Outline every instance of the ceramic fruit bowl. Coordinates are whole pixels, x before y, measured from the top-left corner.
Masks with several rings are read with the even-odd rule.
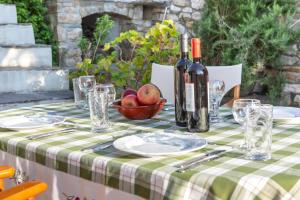
[[[140,120],[149,119],[156,115],[164,106],[167,101],[166,99],[162,98],[161,98],[159,102],[153,105],[149,105],[132,107],[126,107],[121,105],[121,100],[116,101],[113,103],[113,107],[117,109],[123,116],[129,119],[136,120]]]

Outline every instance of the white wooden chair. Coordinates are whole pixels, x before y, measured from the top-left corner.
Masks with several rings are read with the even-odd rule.
[[[208,71],[209,75],[209,80],[223,80],[225,84],[225,94],[234,87],[233,94],[233,99],[232,99],[224,104],[229,105],[227,106],[232,106],[234,100],[240,98],[240,88],[242,73],[242,64],[236,64],[238,65],[226,66],[207,66]],[[151,83],[152,83],[159,87],[164,98],[166,98],[169,104],[174,104],[174,66],[161,65],[154,63],[152,64]]]
[[[236,64],[238,65],[224,66],[207,66],[208,71],[209,75],[209,79],[210,81],[215,80],[223,80],[225,84],[225,88],[224,95],[230,90],[233,88],[233,99],[225,103],[227,105],[231,107],[232,107],[233,103],[234,100],[240,98],[240,88],[242,76],[242,64]]]
[[[152,83],[159,87],[160,91],[161,91],[162,95],[166,100],[167,98],[167,104],[173,105],[174,103],[174,66],[166,65],[162,65],[154,63],[152,65],[151,79],[151,83]]]

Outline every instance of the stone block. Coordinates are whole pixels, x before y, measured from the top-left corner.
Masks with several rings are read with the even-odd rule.
[[[82,35],[82,31],[81,27],[77,27],[71,26],[71,27],[64,24],[65,25],[59,25],[57,26],[58,40],[61,41],[65,42],[70,41],[78,41],[78,40]]]
[[[296,83],[300,84],[300,73],[292,72],[284,72],[284,76],[285,75],[288,82],[291,83]]]
[[[170,7],[170,11],[173,13],[178,13],[182,10],[181,7],[176,6],[172,4]]]
[[[19,45],[28,44],[32,45],[35,44],[35,40],[34,35],[33,28],[31,24],[0,24],[0,44],[9,45]]]
[[[188,7],[186,7],[182,9],[182,12],[187,13],[192,13],[193,9],[192,11],[192,8]]]
[[[122,8],[116,7],[118,6],[114,3],[105,3],[104,6],[104,12],[113,13],[117,13],[121,15],[128,16],[129,12],[129,8],[127,7]]]
[[[176,27],[178,32],[180,33],[184,33],[187,32],[186,27],[178,22],[175,22]]]
[[[282,92],[280,100],[279,105],[284,106],[288,106],[292,105],[292,99],[291,95],[292,97],[291,93]]]
[[[294,104],[298,104],[296,105],[300,107],[300,95],[296,95],[294,98]]]
[[[290,66],[295,65],[299,62],[300,62],[300,59],[296,56],[294,56],[282,55],[280,59],[282,64]]]
[[[194,9],[198,10],[202,9],[205,3],[205,0],[191,0],[191,7]]]
[[[177,21],[179,19],[178,16],[179,15],[173,14],[168,14],[167,17],[167,19],[174,20],[172,21]]]
[[[0,46],[0,70],[2,66],[3,67],[21,67],[25,68],[34,67],[52,67],[52,57],[51,46],[45,45],[23,45],[19,46]]]
[[[53,91],[68,90],[69,88],[68,71],[64,70],[25,70],[21,69],[17,70],[0,70],[0,93],[9,92],[24,92],[47,91]]]
[[[15,24],[17,23],[17,15],[16,6],[14,5],[0,4],[0,24],[6,24],[10,23]]]
[[[192,17],[191,13],[180,13],[179,16],[179,18],[181,18],[185,20],[190,20]]]
[[[192,19],[195,20],[200,20],[201,18],[201,13],[199,12],[193,12],[192,15]]]
[[[283,69],[285,72],[296,72],[300,73],[300,66],[284,66]]]
[[[190,6],[190,1],[188,0],[173,0],[173,4],[176,6],[187,7],[185,6]]]
[[[137,6],[133,9],[129,9],[129,17],[133,19],[140,20],[144,19],[143,18],[143,7],[141,6]]]
[[[293,93],[300,94],[300,84],[286,84],[283,90],[283,92],[288,93],[288,92]]]
[[[72,24],[76,24],[81,23],[81,18],[80,13],[57,13],[57,22],[59,23]]]

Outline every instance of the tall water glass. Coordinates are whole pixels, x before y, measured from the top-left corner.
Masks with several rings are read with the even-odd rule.
[[[249,105],[253,105],[259,106],[260,104],[260,100],[254,99],[238,99],[234,101],[232,110],[235,121],[241,125],[242,125],[242,130],[244,137],[244,142],[240,145],[240,149],[242,150],[246,150],[248,149],[248,145],[247,143],[248,139],[247,138],[248,136],[246,126],[246,118],[247,108]]]
[[[246,152],[246,158],[252,160],[267,160],[271,158],[272,133],[273,119],[273,106],[268,104],[263,104],[259,106],[252,105],[248,106],[247,112],[247,116],[246,125],[248,135],[247,139],[248,149]]]
[[[214,123],[218,123],[223,121],[223,120],[219,115],[219,108],[223,94],[224,96],[225,85],[224,81],[220,80],[214,80],[209,82],[209,91],[210,109],[210,122]]]
[[[80,90],[79,85],[79,78],[73,78],[72,81],[73,85],[73,89],[74,95],[75,106],[79,108],[83,108],[85,100],[85,94]]]
[[[94,91],[89,91],[89,98],[90,116],[91,122],[92,132],[98,133],[103,131],[104,129],[109,128],[110,124],[109,122],[108,111],[108,98],[107,92],[97,90],[96,88]]]
[[[108,105],[112,105],[112,104],[115,100],[116,96],[116,92],[115,88],[113,84],[107,83],[109,84],[99,84],[94,87],[101,91],[107,92],[108,98]]]
[[[83,108],[87,109],[89,108],[88,101],[89,103],[88,98],[88,92],[93,89],[96,83],[95,78],[94,76],[80,76],[79,79],[79,86],[80,90],[84,93],[85,97],[85,101],[83,107]]]

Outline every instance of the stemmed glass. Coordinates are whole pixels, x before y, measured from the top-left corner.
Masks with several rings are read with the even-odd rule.
[[[85,97],[85,101],[83,107],[84,109],[88,109],[89,108],[88,103],[88,92],[93,89],[96,83],[95,77],[93,76],[80,76],[79,79],[79,86],[80,90],[84,93]]]
[[[116,96],[116,92],[115,88],[113,84],[107,83],[109,84],[99,84],[94,87],[98,89],[97,90],[104,92],[106,92],[107,93],[108,105],[112,105],[112,104],[115,100]]]
[[[249,107],[259,107],[260,105],[260,100],[254,99],[239,99],[234,101],[232,110],[235,121],[241,125],[242,125],[242,130],[244,134],[244,142],[240,147],[241,150],[247,150],[248,148],[248,143],[247,145],[248,138],[247,127],[246,129],[247,123],[246,125],[247,117],[247,112]]]
[[[209,82],[209,92],[210,104],[211,109],[210,110],[210,122],[214,123],[218,123],[223,121],[221,117],[219,115],[219,108],[221,100],[224,94],[225,89],[225,85],[224,81],[220,80],[214,80]]]

